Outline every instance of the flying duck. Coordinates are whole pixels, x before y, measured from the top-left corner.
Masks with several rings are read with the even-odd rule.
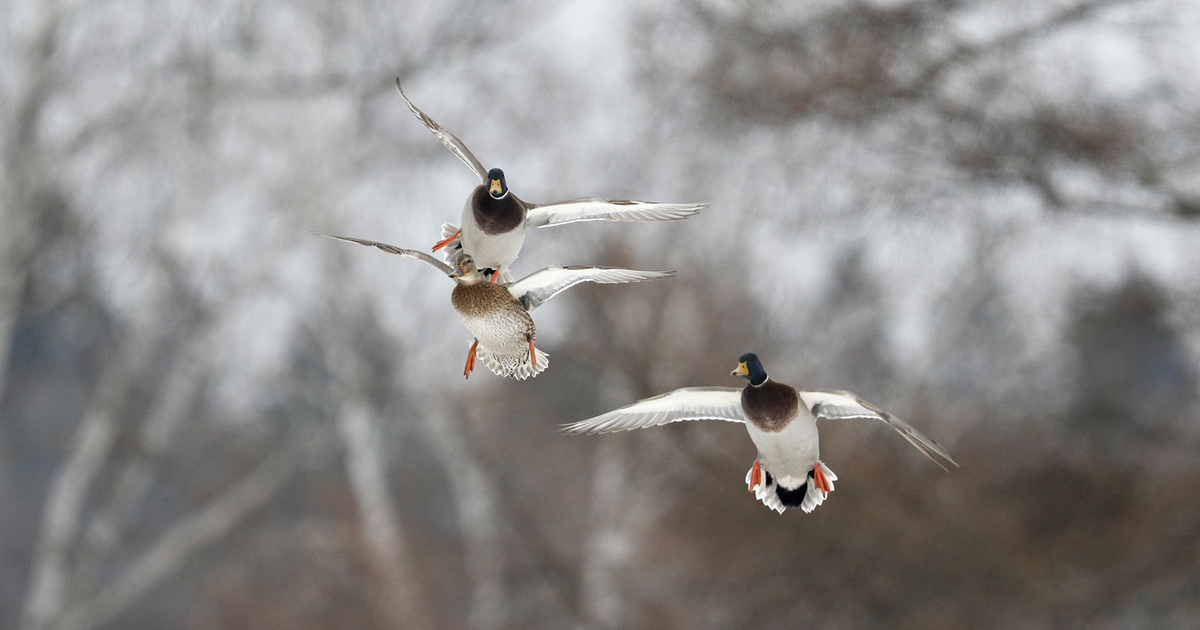
[[[389,253],[426,262],[444,273],[457,283],[451,294],[451,301],[462,322],[476,336],[469,350],[463,377],[468,377],[474,368],[477,355],[491,371],[502,377],[510,377],[520,380],[535,376],[548,367],[548,355],[535,347],[535,328],[530,312],[555,295],[570,287],[583,282],[610,284],[636,282],[673,276],[673,271],[663,272],[580,266],[550,266],[537,271],[515,282],[503,283],[488,282],[470,255],[460,255],[452,267],[423,252],[401,248],[384,243],[349,237],[321,234],[326,237],[377,248]]]
[[[824,501],[837,477],[819,458],[818,420],[855,419],[873,419],[885,422],[939,466],[948,470],[942,461],[958,466],[945,449],[906,423],[847,391],[797,388],[770,380],[756,354],[748,353],[740,357],[732,375],[743,376],[750,381],[744,389],[721,387],[689,387],[652,397],[590,419],[566,425],[563,429],[570,434],[603,433],[657,426],[678,421],[713,419],[744,423],[759,454],[745,477],[748,489],[768,507],[781,513],[788,507],[798,507],[809,513]]]
[[[679,204],[593,198],[583,198],[544,204],[524,202],[509,190],[502,169],[485,169],[461,141],[434,121],[411,102],[404,93],[398,77],[395,85],[411,111],[444,145],[479,177],[480,182],[465,202],[459,227],[448,223],[442,225],[442,239],[433,246],[433,252],[445,248],[445,260],[450,263],[463,253],[471,255],[477,265],[494,283],[498,279],[508,282],[513,280],[508,268],[518,256],[528,228],[549,226],[582,221],[606,220],[617,221],[661,221],[683,219],[696,213],[707,206],[707,202]]]

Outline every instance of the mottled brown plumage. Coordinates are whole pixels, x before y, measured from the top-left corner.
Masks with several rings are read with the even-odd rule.
[[[513,295],[506,285],[494,284],[485,279],[469,256],[463,256],[457,267],[459,275],[451,295],[452,304],[466,327],[475,335],[480,351],[480,356],[490,368],[500,376],[522,379],[536,374],[547,367],[548,361],[543,353],[541,361],[535,361],[531,355],[536,333],[534,323],[524,304]]]
[[[758,385],[748,384],[742,391],[741,398],[743,410],[748,420],[761,430],[770,433],[776,433],[783,430],[798,414],[799,401],[796,389],[790,386],[770,380]]]
[[[473,284],[457,284],[452,292],[452,304],[459,313],[480,316],[499,310],[509,310],[514,314],[518,313],[524,314],[524,318],[529,320],[532,328],[532,320],[523,306],[503,285],[489,282],[481,282]]]

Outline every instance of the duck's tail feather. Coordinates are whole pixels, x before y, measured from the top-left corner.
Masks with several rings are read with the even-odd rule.
[[[521,380],[535,376],[548,368],[549,360],[548,354],[535,347],[534,351],[536,355],[536,368],[530,358],[529,353],[506,355],[495,355],[482,344],[477,347],[477,357],[494,373],[502,377],[509,377]]]
[[[822,462],[818,460],[813,471],[809,473],[804,485],[805,489],[802,500],[798,506],[807,513],[811,512],[824,501],[828,493],[833,491],[834,487],[833,481],[838,477]],[[819,467],[824,479],[828,492],[823,490],[815,478],[816,467]]]
[[[799,507],[806,513],[811,512],[825,500],[827,494],[816,483],[812,472],[797,486],[790,488],[783,487],[769,471],[763,470],[763,481],[753,487],[754,496],[770,508],[782,514],[787,507]],[[816,465],[820,466],[829,490],[833,491],[833,482],[838,478],[828,467],[818,460]],[[750,483],[753,469],[746,474],[746,484]]]
[[[456,235],[459,231],[459,227],[450,223],[443,223],[441,229],[441,239],[443,240],[454,237],[445,244],[441,250],[443,254],[445,262],[452,265],[456,264],[458,258],[463,254],[461,238],[461,234]]]
[[[751,487],[756,499],[760,500],[769,508],[781,514],[785,511],[786,507],[781,500],[776,491],[778,486],[774,477],[768,472],[763,469],[761,481],[757,484]],[[749,485],[752,481],[753,467],[747,473],[745,482]]]

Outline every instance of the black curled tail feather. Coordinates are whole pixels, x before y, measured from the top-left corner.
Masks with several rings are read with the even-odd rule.
[[[823,502],[827,494],[816,487],[813,472],[809,471],[801,485],[789,490],[779,485],[778,480],[763,465],[761,482],[751,487],[752,494],[769,508],[782,514],[788,507],[799,507],[805,512],[810,512]],[[830,491],[833,489],[833,482],[837,480],[837,475],[819,460],[815,465],[821,467]],[[754,471],[753,467],[746,473],[746,483],[750,484]]]
[[[763,501],[767,506],[780,512],[789,507],[799,507],[805,512],[810,512],[822,503],[826,497],[826,493],[816,486],[813,471],[809,472],[802,484],[792,489],[783,488],[770,473],[764,470],[763,483],[756,493],[756,497]],[[826,466],[819,460],[815,465],[821,467],[830,490],[833,490],[833,483],[838,477]]]
[[[787,507],[801,507],[807,494],[808,484],[807,478],[806,481],[795,489],[787,489],[780,485],[776,485],[776,493],[782,504]]]

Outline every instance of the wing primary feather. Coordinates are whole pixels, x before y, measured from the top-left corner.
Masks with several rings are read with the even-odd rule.
[[[567,434],[585,434],[604,433],[652,427],[674,422],[711,419],[738,422],[744,421],[740,398],[742,390],[735,388],[705,387],[693,387],[680,389],[642,400],[627,406],[589,419],[565,425],[560,429]]]
[[[400,79],[397,77],[395,81],[396,88],[413,114],[441,141],[443,145],[468,166],[479,178],[481,183],[487,184],[487,171],[461,140],[442,127],[410,101],[402,90]]]
[[[511,293],[524,304],[527,310],[532,311],[551,298],[569,288],[583,282],[595,282],[601,284],[627,283],[666,278],[674,276],[675,271],[650,271],[584,266],[550,266],[537,271],[517,281],[507,285]]]
[[[906,423],[889,414],[885,416],[885,421],[899,433],[911,444],[942,468],[948,472],[948,468],[937,458],[935,454],[956,467],[960,467],[944,448],[937,443]]]
[[[859,404],[868,410],[878,415],[881,419],[904,437],[907,441],[948,472],[948,468],[940,462],[934,454],[942,458],[959,469],[959,465],[942,446],[902,420],[866,401],[858,399]]]
[[[959,467],[957,463],[943,447],[910,425],[882,409],[850,392],[835,390],[802,389],[798,391],[813,415],[820,419],[866,419],[879,420],[888,425],[938,466],[948,471],[943,461]]]
[[[379,249],[385,252],[408,258],[419,260],[427,263],[447,275],[453,272],[453,268],[424,252],[402,248],[385,243],[363,239],[312,232],[315,235],[337,240],[354,243]]]
[[[576,222],[604,220],[613,221],[667,221],[684,219],[697,213],[709,205],[708,201],[695,203],[665,203],[628,200],[614,200],[599,198],[582,198],[543,204],[531,204],[527,218],[528,227],[544,227]]]

